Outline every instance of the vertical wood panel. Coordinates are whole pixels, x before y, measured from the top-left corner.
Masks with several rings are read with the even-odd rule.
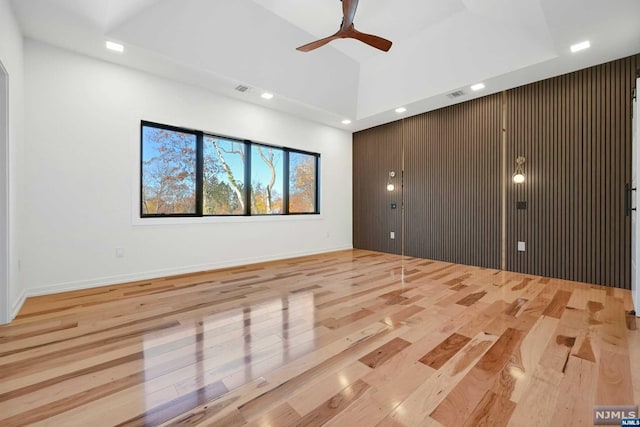
[[[394,122],[389,124],[380,126],[356,133],[353,137],[353,244],[355,248],[372,250],[396,254],[400,254],[402,249],[401,233],[402,219],[401,207],[402,199],[402,122]],[[396,177],[393,182],[396,188],[393,192],[388,192],[386,188],[389,171],[396,171]],[[395,241],[390,239],[390,231],[395,231],[396,237]],[[391,209],[391,202],[397,203],[397,209]]]
[[[407,184],[404,189],[406,230],[405,241],[405,254],[425,258],[443,260],[447,237],[449,231],[442,215],[442,207],[447,196],[441,183],[445,176],[444,163],[445,151],[443,146],[440,142],[441,136],[440,116],[442,114],[440,110],[406,119],[405,140],[405,179]]]
[[[527,179],[523,185],[510,184],[507,193],[507,264],[509,270],[630,289],[630,221],[624,210],[624,187],[631,177],[631,94],[638,65],[638,55],[518,88],[508,91],[507,163],[513,170],[518,154],[526,157],[525,171]],[[518,200],[528,201],[527,211],[514,209]],[[520,239],[527,243],[527,252],[517,252],[517,243]]]
[[[404,120],[405,182],[405,218],[406,224],[405,255],[486,267],[499,268],[501,252],[501,147],[502,97],[500,93],[413,117]]]

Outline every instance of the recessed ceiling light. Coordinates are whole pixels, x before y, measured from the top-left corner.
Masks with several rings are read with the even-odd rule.
[[[590,43],[588,40],[572,45],[570,48],[571,52],[574,53],[575,53],[582,50],[590,48]]]
[[[485,85],[482,83],[479,83],[475,84],[470,87],[472,91],[477,91],[485,88]]]
[[[106,48],[113,51],[120,53],[124,52],[124,46],[121,44],[110,41],[106,41],[105,44]]]
[[[269,100],[273,98],[274,96],[274,95],[268,92],[265,92],[260,96],[264,99]]]
[[[395,108],[395,112],[399,114],[406,112],[408,110],[404,107],[400,107],[396,109]]]
[[[342,124],[347,125],[351,124],[352,122],[351,120],[347,119],[346,119],[342,121]]]

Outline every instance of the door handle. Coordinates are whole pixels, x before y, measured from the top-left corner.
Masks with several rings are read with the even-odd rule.
[[[631,212],[638,210],[634,207],[631,207],[631,205],[632,199],[631,201],[632,192],[637,190],[637,188],[635,187],[631,187],[629,183],[625,184],[625,216],[630,216]]]

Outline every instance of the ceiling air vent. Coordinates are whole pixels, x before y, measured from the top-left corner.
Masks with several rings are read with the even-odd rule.
[[[456,98],[460,97],[466,94],[461,90],[459,90],[451,93],[447,94],[448,97],[453,99]]]
[[[249,90],[249,87],[242,85],[238,85],[235,89],[235,90],[243,93]]]

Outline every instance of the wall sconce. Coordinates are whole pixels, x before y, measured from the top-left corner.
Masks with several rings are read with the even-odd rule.
[[[395,190],[395,186],[392,181],[395,178],[396,174],[394,171],[390,171],[392,172],[389,172],[389,177],[387,183],[387,187],[386,185],[387,191],[389,191],[390,192]]]
[[[525,176],[522,165],[525,163],[525,157],[519,155],[516,159],[516,168],[512,176],[512,179],[514,183],[518,184],[522,184],[525,180]]]

